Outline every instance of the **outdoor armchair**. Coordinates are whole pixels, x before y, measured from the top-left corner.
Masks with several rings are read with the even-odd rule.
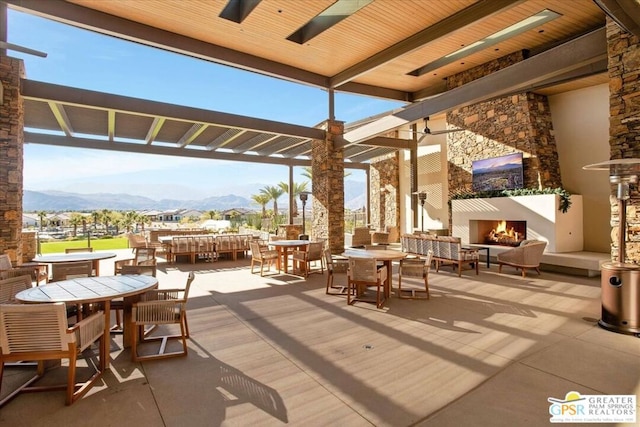
[[[428,279],[430,268],[432,261],[433,253],[430,249],[424,258],[405,258],[400,260],[399,266],[398,295],[399,298],[417,299],[429,299],[430,297]],[[420,289],[415,287],[406,287],[408,277],[420,278],[423,282],[424,289]],[[402,288],[403,278],[405,279],[405,289]]]
[[[499,266],[499,273],[501,273],[503,265],[508,265],[520,270],[521,270],[522,277],[526,277],[526,269],[534,269],[539,275],[540,273],[539,266],[542,259],[543,253],[548,242],[536,240],[523,240],[519,246],[501,253],[497,255],[497,259]]]
[[[15,295],[20,291],[28,289],[32,287],[32,283],[30,275],[23,275],[21,276],[12,277],[4,279],[0,279],[0,304],[14,304],[18,303],[15,299]]]
[[[149,266],[152,265],[156,265],[157,261],[156,256],[156,248],[139,247],[134,249],[134,258],[124,259],[114,261],[114,270],[115,274],[121,273],[122,267],[126,265],[131,266],[145,265]]]
[[[349,265],[347,258],[336,258],[331,254],[331,250],[327,248],[324,251],[324,256],[328,274],[326,285],[326,294],[331,295],[346,295],[348,287],[346,283],[336,285],[334,282],[335,275],[340,273],[344,276],[346,275]]]
[[[361,258],[351,257],[349,260],[348,279],[347,300],[349,305],[359,301],[375,303],[377,308],[382,308],[386,300],[385,293],[385,283],[387,279],[387,266],[379,266],[376,260],[372,258]],[[375,288],[375,297],[368,296],[368,288]]]
[[[320,261],[320,273],[324,275],[324,259],[323,250],[325,243],[323,242],[311,242],[305,249],[299,250],[294,250],[292,256],[294,264],[294,271],[297,265],[300,270],[300,274],[306,278],[311,271],[311,263]]]
[[[184,289],[168,289],[152,290],[143,295],[143,300],[132,305],[132,325],[134,329],[132,347],[132,358],[134,362],[147,360],[181,356],[186,356],[188,352],[186,340],[189,336],[186,314],[186,307],[190,286],[194,279],[194,273],[190,272]],[[149,336],[149,330],[145,331],[145,326],[155,327],[157,325],[179,325],[180,334],[170,334],[159,336]],[[139,355],[139,345],[149,341],[161,341],[158,353]],[[169,348],[169,340],[179,340],[181,344],[181,349],[173,350]]]
[[[7,395],[0,403],[0,407],[22,392],[66,389],[66,404],[70,405],[85,394],[103,374],[98,365],[93,364],[94,374],[84,383],[76,384],[76,364],[78,355],[86,350],[95,342],[99,341],[100,360],[105,360],[104,347],[101,343],[104,338],[104,311],[97,312],[69,328],[67,324],[67,316],[64,302],[50,304],[30,304],[0,305],[0,387],[5,363],[26,360],[39,362],[36,375]],[[31,386],[45,375],[44,360],[69,359],[66,385]],[[92,359],[87,357],[88,362]]]
[[[49,278],[49,274],[48,265],[34,262],[32,263],[27,263],[14,267],[11,262],[8,254],[0,254],[0,279],[25,275],[29,275],[37,284],[44,279],[45,284]]]
[[[276,262],[278,258],[278,252],[275,250],[268,249],[261,245],[256,241],[250,241],[249,244],[251,252],[251,273],[254,273],[254,263],[260,263],[260,275],[263,276],[263,267],[266,262],[269,270],[272,264]]]

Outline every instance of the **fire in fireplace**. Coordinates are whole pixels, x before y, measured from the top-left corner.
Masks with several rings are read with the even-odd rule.
[[[522,241],[526,239],[526,221],[510,221],[503,220],[499,221],[490,221],[495,224],[485,236],[485,243],[492,244],[510,246],[518,246]]]

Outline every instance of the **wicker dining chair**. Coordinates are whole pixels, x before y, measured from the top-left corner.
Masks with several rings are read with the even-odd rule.
[[[345,281],[345,285],[336,285],[334,282],[335,273],[344,273],[346,276],[349,264],[346,258],[342,259],[338,258],[334,259],[330,249],[324,249],[324,257],[328,275],[326,285],[326,294],[331,295],[346,295],[348,287]]]
[[[132,313],[132,326],[134,330],[132,344],[132,358],[133,362],[181,356],[186,356],[188,352],[186,340],[189,336],[189,331],[186,312],[186,308],[190,287],[195,277],[194,273],[190,271],[185,288],[150,290],[142,296],[142,300],[133,304]],[[180,335],[150,336],[150,333],[156,326],[178,324],[180,328]],[[158,352],[154,354],[142,355],[138,353],[138,346],[149,341],[161,341]],[[167,347],[169,340],[181,340],[182,350],[168,351]],[[151,329],[144,329],[147,325]]]
[[[269,270],[272,264],[276,262],[278,258],[278,252],[275,250],[268,249],[260,245],[258,241],[250,241],[249,244],[251,252],[251,273],[254,274],[254,264],[259,262],[260,266],[260,275],[263,276],[264,270],[264,264],[266,263]]]
[[[39,362],[36,375],[6,396],[0,403],[1,407],[22,392],[66,389],[66,404],[70,405],[87,393],[101,376],[102,372],[97,364],[93,364],[94,373],[85,383],[76,384],[76,364],[78,355],[86,350],[95,342],[99,340],[99,355],[101,362],[106,356],[102,342],[104,338],[104,311],[99,311],[68,328],[65,303],[53,303],[51,304],[30,304],[0,305],[0,387],[2,383],[2,377],[6,363],[27,360]],[[45,375],[44,360],[69,359],[66,385],[31,386]]]
[[[430,268],[432,261],[433,253],[430,249],[424,258],[405,258],[400,260],[399,266],[398,295],[399,298],[414,299],[430,299],[428,279]],[[422,278],[424,289],[419,289],[415,287],[408,287],[406,285],[404,290],[402,287],[403,279],[408,277]],[[405,279],[405,285],[408,283]]]
[[[376,260],[371,258],[361,258],[351,257],[349,260],[347,299],[349,305],[353,304],[357,301],[375,303],[377,308],[382,308],[386,300],[385,291],[385,285],[387,278],[387,266],[379,266]],[[375,288],[375,298],[369,296],[367,290],[372,287]]]

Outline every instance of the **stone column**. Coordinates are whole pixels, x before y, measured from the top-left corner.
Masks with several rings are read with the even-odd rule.
[[[371,193],[371,224],[373,228],[382,229],[386,226],[390,227],[397,226],[400,220],[400,211],[399,207],[400,199],[399,191],[400,153],[397,151],[393,153],[377,159],[371,163],[370,183]]]
[[[22,263],[22,234],[23,160],[23,146],[24,110],[23,99],[20,93],[20,79],[25,76],[23,60],[8,57],[3,55],[0,59],[0,82],[2,86],[2,100],[0,104],[0,253],[7,253],[14,265]]]
[[[524,173],[524,188],[538,189],[562,187],[561,173],[553,130],[551,114],[547,97],[529,92],[524,92],[515,95],[502,97],[453,110],[447,113],[447,122],[471,131],[451,133],[447,135],[447,155],[449,162],[449,199],[456,193],[472,192],[472,161],[519,152],[523,153]],[[447,83],[449,90],[524,60],[528,54],[523,51],[514,53],[471,69],[448,78]]]
[[[610,98],[610,134],[609,138],[611,159],[632,158],[640,158],[640,73],[640,42],[639,38],[622,31],[619,26],[607,17],[608,66]],[[625,258],[627,262],[635,263],[640,262],[640,193],[638,184],[630,184],[630,198],[627,202],[626,216],[627,228],[626,250]],[[620,216],[616,194],[617,186],[613,185],[610,199],[611,203],[612,245],[612,259],[618,259],[618,239]]]
[[[327,240],[332,253],[341,253],[344,249],[344,153],[342,147],[336,147],[334,143],[334,137],[344,133],[344,123],[339,121],[328,121],[325,141],[318,140],[312,141],[312,189],[313,199],[312,204],[313,210],[311,230],[311,239],[317,239],[322,238]]]

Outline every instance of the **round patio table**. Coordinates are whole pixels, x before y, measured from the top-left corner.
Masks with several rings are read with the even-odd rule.
[[[396,260],[400,260],[408,256],[408,254],[404,252],[394,250],[382,249],[348,249],[341,255],[350,258],[350,257],[357,258],[365,258],[374,259],[378,261],[382,261],[387,268],[387,285],[385,288],[385,297],[389,297],[392,286],[392,261]]]
[[[142,275],[117,275],[115,276],[99,276],[78,278],[54,282],[24,290],[16,294],[15,299],[23,303],[44,303],[63,302],[71,304],[79,304],[100,303],[104,304],[105,320],[105,338],[103,342],[106,360],[100,362],[102,370],[108,368],[110,338],[110,301],[117,298],[124,298],[123,318],[123,347],[129,347],[132,339],[131,314],[132,304],[138,299],[139,295],[158,286],[158,279],[152,276]]]
[[[73,252],[75,253],[61,254],[63,253],[55,254],[51,254],[36,256],[33,260],[34,262],[43,263],[56,263],[71,262],[92,261],[96,276],[99,276],[99,261],[105,259],[113,258],[117,256],[117,253],[107,252]]]
[[[282,266],[285,273],[288,273],[288,255],[290,250],[296,249],[298,250],[306,248],[309,245],[310,241],[306,240],[275,240],[268,243],[269,246],[273,246],[278,252],[278,256],[276,264],[278,271],[280,271]]]

